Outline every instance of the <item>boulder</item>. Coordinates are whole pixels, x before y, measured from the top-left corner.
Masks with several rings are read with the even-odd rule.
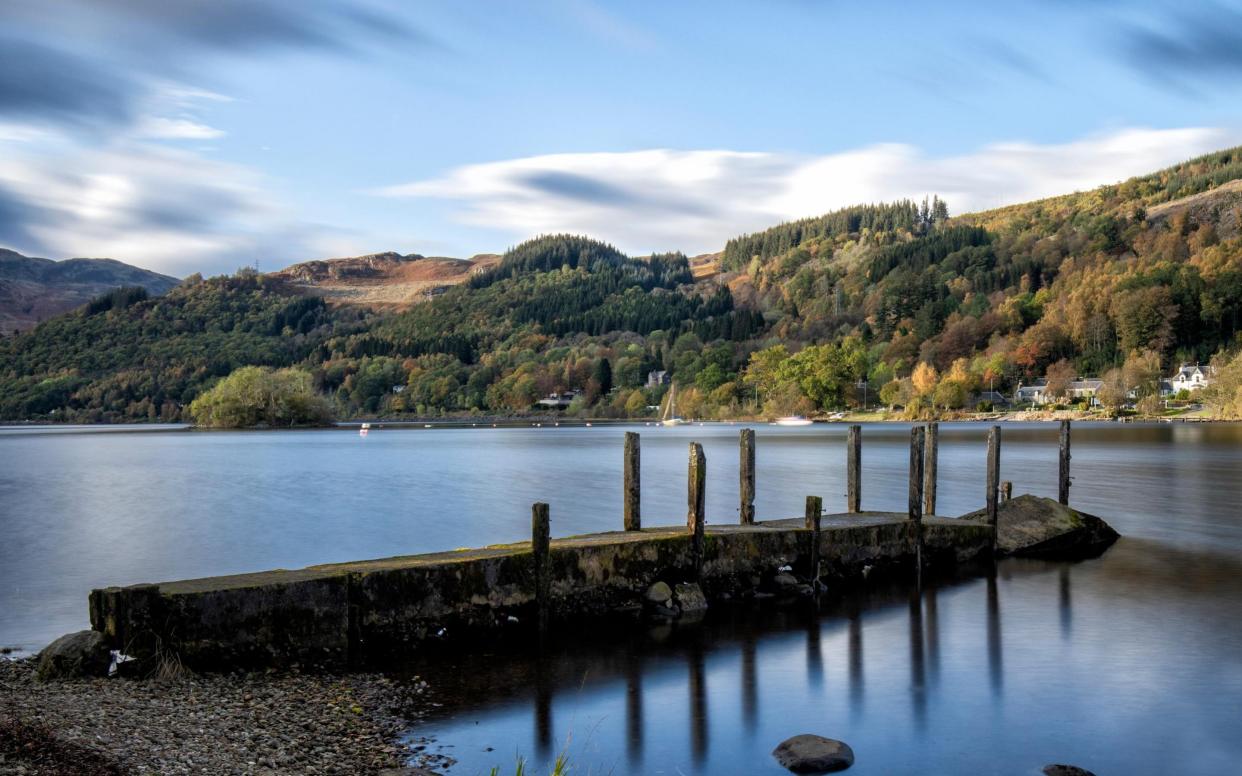
[[[1095,776],[1092,772],[1074,765],[1060,764],[1051,764],[1044,767],[1041,771],[1047,776]]]
[[[37,676],[44,681],[55,679],[102,676],[107,676],[112,660],[111,650],[101,633],[93,630],[84,630],[60,637],[47,646],[39,655],[37,667]]]
[[[773,582],[777,588],[789,590],[796,587],[800,584],[797,578],[791,574],[782,572],[775,576]]]
[[[782,742],[771,753],[782,766],[794,773],[826,773],[848,769],[854,762],[854,755],[849,745],[841,741],[810,734],[802,734],[790,738]]]
[[[704,594],[699,585],[694,583],[684,583],[676,585],[674,592],[674,598],[680,611],[683,615],[707,611],[708,605]]]
[[[648,588],[645,595],[646,600],[654,604],[666,604],[671,599],[673,594],[669,585],[662,581],[657,581]]]
[[[1097,557],[1116,541],[1119,535],[1102,519],[1061,504],[1053,499],[1022,494],[998,506],[998,551],[1002,554],[1065,560],[1072,560]],[[986,521],[986,509],[963,516],[967,519]]]

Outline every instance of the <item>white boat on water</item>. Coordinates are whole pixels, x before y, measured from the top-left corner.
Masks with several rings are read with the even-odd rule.
[[[362,423],[360,427],[359,432],[360,436],[367,436],[371,427],[371,423]]]
[[[667,426],[675,426],[684,423],[683,419],[677,416],[675,403],[676,399],[676,386],[674,382],[670,388],[669,401],[665,408],[661,421],[662,425]]]
[[[782,426],[804,426],[811,425],[813,421],[803,416],[788,416],[779,418],[775,421],[775,425]]]

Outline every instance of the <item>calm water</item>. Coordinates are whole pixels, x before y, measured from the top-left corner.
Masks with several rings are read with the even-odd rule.
[[[859,773],[1036,773],[1045,762],[1070,760],[1104,773],[1236,773],[1242,746],[1236,731],[1242,700],[1242,427],[1229,425],[1078,425],[1074,430],[1074,504],[1107,518],[1125,537],[1101,559],[1077,564],[1002,563],[996,578],[947,581],[916,594],[898,589],[829,605],[824,611],[719,612],[701,626],[562,643],[545,658],[503,656],[463,659],[460,669],[421,667],[457,704],[425,726],[460,763],[453,773],[473,774],[511,763],[515,752],[540,760],[567,748],[580,773],[780,773],[768,753],[786,735],[817,731],[852,743]],[[550,502],[554,536],[617,528],[620,523],[621,428],[377,430],[365,439],[350,431],[219,433],[124,431],[77,433],[0,429],[0,644],[32,649],[85,624],[89,588],[471,546],[528,537],[530,502]],[[684,521],[686,443],[702,440],[708,456],[708,521],[736,520],[736,426],[642,430],[644,523],[673,525]],[[821,494],[831,509],[844,506],[844,426],[787,429],[759,426],[758,511],[761,519],[799,515],[806,494]],[[940,512],[955,515],[982,506],[986,426],[941,425]],[[864,427],[864,508],[904,510],[907,426]],[[1020,492],[1055,494],[1056,427],[1006,424],[1001,473]]]

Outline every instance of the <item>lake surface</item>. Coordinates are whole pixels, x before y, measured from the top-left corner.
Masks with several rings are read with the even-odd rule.
[[[1072,504],[1108,519],[1124,536],[1102,559],[1073,564],[1005,561],[992,579],[964,579],[828,602],[822,610],[718,611],[700,626],[559,640],[545,656],[481,655],[420,668],[452,705],[416,732],[435,736],[463,774],[485,773],[493,764],[511,769],[516,753],[542,763],[565,749],[579,773],[782,773],[768,752],[789,734],[814,732],[847,740],[859,758],[851,773],[1036,773],[1046,762],[1074,762],[1102,773],[1235,773],[1242,746],[1236,731],[1242,695],[1242,426],[1200,424],[1075,424]],[[100,433],[0,428],[0,644],[31,650],[87,623],[86,594],[92,588],[446,549],[529,538],[529,503],[550,502],[554,537],[621,527],[621,427],[379,430],[362,439],[355,431],[217,432],[118,430]],[[708,522],[737,520],[737,425],[642,427],[644,524],[684,523],[686,445],[703,441],[708,461]],[[800,516],[806,494],[821,495],[833,511],[844,508],[844,425],[789,429],[758,425],[758,518]],[[941,424],[939,513],[960,514],[983,505],[986,425]],[[888,424],[863,427],[863,508],[904,510],[908,426]],[[1020,492],[1056,495],[1056,426],[1004,424],[1001,474]]]

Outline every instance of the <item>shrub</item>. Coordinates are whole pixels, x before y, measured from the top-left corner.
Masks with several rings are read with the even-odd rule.
[[[236,370],[192,402],[189,412],[198,426],[220,428],[246,428],[258,426],[285,427],[326,424],[332,420],[333,412],[326,398],[314,391],[311,374],[294,368],[275,370],[266,367],[246,366]]]

